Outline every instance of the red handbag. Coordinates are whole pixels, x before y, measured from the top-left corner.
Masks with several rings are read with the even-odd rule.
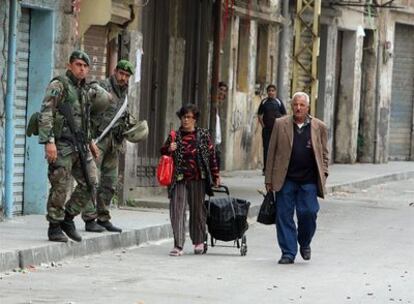
[[[169,186],[172,182],[173,175],[174,171],[174,164],[173,157],[170,155],[162,155],[159,161],[157,168],[157,179],[160,185],[163,186]],[[175,137],[176,135],[174,130],[173,129],[170,133],[173,142],[175,141]]]

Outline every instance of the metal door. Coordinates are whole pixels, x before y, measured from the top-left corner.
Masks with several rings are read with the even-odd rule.
[[[393,74],[392,81],[391,112],[389,140],[389,160],[410,160],[414,157],[412,149],[413,131],[413,113],[414,91],[414,26],[396,24],[395,30]]]
[[[28,82],[29,53],[30,31],[30,10],[28,9],[22,8],[21,15],[18,26],[17,47],[16,78],[14,108],[15,139],[14,146],[14,168],[13,195],[14,199],[13,210],[13,214],[22,214],[23,210],[23,205],[25,158],[25,145],[26,139],[25,135],[26,117]]]
[[[197,105],[201,111],[201,116],[199,124],[204,127],[208,127],[209,115],[209,93],[210,88],[209,79],[209,41],[212,41],[212,20],[213,4],[211,0],[202,0],[198,1],[189,1],[185,2],[184,11],[185,9],[184,17],[185,29],[184,36],[186,42],[183,87],[183,100],[187,103],[193,103]]]
[[[107,26],[101,26],[93,25],[86,31],[84,35],[83,46],[85,51],[89,56],[91,60],[91,65],[88,80],[104,80],[107,75]]]
[[[141,92],[139,114],[141,120],[145,119],[148,121],[150,133],[146,141],[138,146],[137,168],[137,186],[156,186],[155,171],[159,156],[159,151],[164,139],[163,131],[165,122],[166,94],[167,90],[168,68],[169,33],[168,29],[169,15],[169,1],[161,0],[149,1],[143,10],[143,50]]]

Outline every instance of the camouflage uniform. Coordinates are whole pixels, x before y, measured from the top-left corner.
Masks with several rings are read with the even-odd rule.
[[[63,221],[65,216],[65,212],[72,216],[76,216],[91,198],[90,194],[84,178],[79,160],[79,155],[72,142],[73,138],[67,123],[56,107],[62,102],[68,102],[71,106],[76,127],[82,131],[88,143],[91,137],[89,133],[89,110],[90,92],[84,80],[80,81],[68,70],[61,80],[56,79],[51,82],[47,88],[45,97],[42,104],[41,113],[39,120],[39,143],[44,144],[55,141],[58,156],[55,162],[49,164],[48,172],[48,176],[51,186],[47,206],[47,220],[51,223],[59,223]],[[87,158],[88,160],[88,171],[92,182],[96,184],[96,166],[89,151]],[[77,185],[65,207],[65,203],[68,192],[70,188],[71,181],[70,174],[75,178]],[[65,86],[62,80],[66,81],[67,91],[65,90]]]
[[[106,135],[97,145],[100,151],[100,155],[96,162],[99,173],[99,180],[97,192],[97,203],[96,210],[93,204],[89,201],[82,213],[82,217],[85,222],[96,219],[100,222],[105,222],[111,220],[110,212],[108,208],[115,193],[117,187],[119,154],[122,149],[122,144],[124,137],[123,132],[127,130],[127,125],[129,116],[127,112],[116,122],[112,128]],[[112,103],[103,114],[91,116],[94,138],[98,137],[112,120],[123,103],[128,91],[128,86],[120,87],[114,75],[99,84],[112,94]]]

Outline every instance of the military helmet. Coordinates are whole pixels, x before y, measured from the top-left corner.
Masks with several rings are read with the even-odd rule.
[[[90,86],[89,95],[91,99],[91,109],[90,107],[91,113],[95,114],[100,113],[106,110],[110,104],[110,103],[112,99],[112,95],[102,87],[100,86],[96,83],[92,83]]]
[[[143,121],[139,121],[128,130],[123,133],[124,136],[126,140],[132,143],[137,143],[146,139],[148,135],[149,131],[147,121],[145,120],[141,120]]]

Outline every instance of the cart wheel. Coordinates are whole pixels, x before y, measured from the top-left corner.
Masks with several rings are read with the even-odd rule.
[[[242,239],[240,251],[241,256],[245,256],[247,253],[247,241],[246,236],[243,236]]]

